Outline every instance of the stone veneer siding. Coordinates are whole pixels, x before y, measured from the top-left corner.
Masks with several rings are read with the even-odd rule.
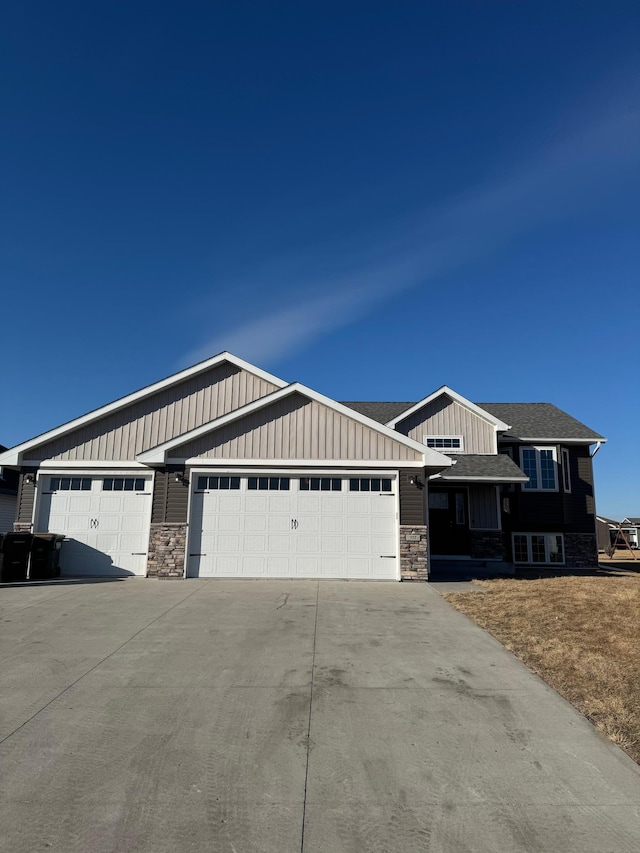
[[[185,573],[186,523],[152,523],[151,527],[148,554],[147,571],[147,577],[154,577],[162,579],[182,579]]]
[[[428,581],[427,533],[426,525],[400,525],[400,570],[401,580]]]
[[[13,532],[20,533],[31,533],[31,524],[24,522],[14,522],[13,527]]]
[[[504,538],[501,531],[484,531],[470,530],[470,557],[474,559],[497,559],[504,560],[505,556]]]
[[[595,534],[564,533],[565,560],[565,566],[572,568],[584,568],[597,567],[598,563],[598,554],[597,539]]]

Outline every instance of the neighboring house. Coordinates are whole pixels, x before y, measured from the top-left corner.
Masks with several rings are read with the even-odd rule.
[[[640,547],[640,518],[636,517],[629,517],[622,520],[622,530],[625,534],[632,548],[637,549]]]
[[[607,552],[611,549],[612,542],[619,527],[620,523],[612,519],[600,516],[596,516],[596,526],[597,532],[598,550],[602,552]]]
[[[0,534],[12,531],[16,515],[17,498],[18,488],[18,473],[10,469],[0,467]],[[0,453],[8,449],[0,444]]]
[[[591,446],[606,440],[551,404],[474,404],[445,386],[417,403],[338,403],[298,383],[287,383],[230,354],[225,352],[0,454],[0,464],[21,472],[16,529],[65,533],[61,564],[64,573],[156,576],[345,578],[427,580],[429,559],[479,559],[514,564],[588,566],[597,564]]]

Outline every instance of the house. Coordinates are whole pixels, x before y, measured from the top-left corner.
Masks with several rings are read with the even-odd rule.
[[[619,527],[620,523],[612,519],[601,516],[596,516],[596,522],[598,549],[601,552],[609,552],[614,538]]]
[[[12,531],[16,513],[18,485],[18,473],[11,469],[0,467],[0,534]],[[4,446],[0,445],[0,453],[8,449]]]
[[[597,562],[591,450],[606,439],[550,404],[474,404],[445,385],[416,403],[339,403],[299,383],[289,383],[225,352],[122,398],[0,454],[0,464],[21,472],[16,529],[65,533],[61,564],[64,573],[169,577],[274,577],[427,580],[430,559],[480,559],[505,564],[589,566]]]

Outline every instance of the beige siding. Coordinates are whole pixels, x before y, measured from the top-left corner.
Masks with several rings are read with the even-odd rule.
[[[447,396],[442,395],[396,426],[397,430],[423,444],[425,435],[451,436],[463,435],[464,439],[464,452],[472,454],[495,454],[495,434],[493,426],[483,419]]]
[[[154,447],[276,390],[276,386],[233,365],[223,363],[171,387],[162,390],[149,398],[143,399],[33,450],[26,455],[26,459],[89,460],[133,460],[137,454]]]
[[[497,500],[496,495],[496,487],[492,485],[479,485],[470,487],[469,492],[469,502],[470,524],[470,529],[484,529],[495,530],[499,529],[499,524]]]
[[[302,459],[370,460],[413,460],[422,458],[420,453],[370,428],[315,401],[311,401],[299,394],[293,394],[245,417],[171,451],[171,456],[175,458],[201,457],[231,459]]]

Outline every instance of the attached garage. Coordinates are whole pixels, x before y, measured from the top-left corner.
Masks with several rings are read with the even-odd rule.
[[[256,472],[238,475],[215,472],[193,472],[187,570],[190,577],[236,577],[390,579],[399,579],[397,473],[351,474],[329,472],[316,473]]]
[[[110,472],[108,476],[92,476],[42,473],[39,479],[39,498],[37,532],[57,532],[65,536],[60,559],[62,575],[109,576],[146,575],[146,570],[151,514],[152,476],[114,474]]]

